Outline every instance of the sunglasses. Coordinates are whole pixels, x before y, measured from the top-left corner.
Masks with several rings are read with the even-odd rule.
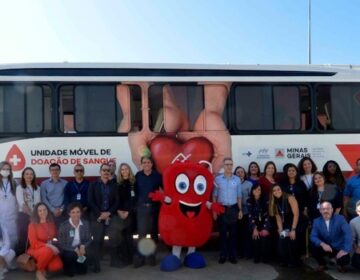
[[[110,169],[102,169],[103,172],[110,172]]]
[[[82,169],[75,169],[75,172],[77,173],[81,172],[82,173],[85,171]]]

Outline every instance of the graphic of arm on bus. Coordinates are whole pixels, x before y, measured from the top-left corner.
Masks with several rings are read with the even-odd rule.
[[[210,84],[204,86],[204,98],[205,108],[199,115],[194,124],[194,129],[190,131],[189,121],[184,113],[176,103],[170,86],[165,86],[163,90],[163,95],[165,130],[169,135],[176,136],[175,139],[185,142],[195,137],[203,137],[210,141],[213,146],[214,152],[212,158],[213,172],[215,173],[219,171],[221,167],[223,158],[227,156],[231,156],[231,138],[222,117],[229,91],[229,84]],[[149,145],[152,139],[158,135],[150,130],[149,127],[145,127],[142,131],[134,133],[129,133],[129,143],[134,163],[139,167],[141,156],[150,154]],[[142,118],[148,118],[148,114],[144,114]],[[146,90],[147,95],[147,87],[141,87]],[[123,101],[118,99],[119,103]],[[144,120],[145,125],[148,122]]]

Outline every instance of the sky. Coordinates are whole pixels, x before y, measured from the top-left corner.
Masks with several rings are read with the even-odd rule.
[[[308,4],[310,0],[115,0],[0,0],[0,63],[57,62],[119,62],[142,63],[187,63],[222,64],[308,64]],[[312,64],[360,64],[360,0],[311,0]]]

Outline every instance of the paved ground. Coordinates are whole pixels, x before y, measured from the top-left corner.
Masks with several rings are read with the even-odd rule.
[[[329,266],[327,273],[317,273],[311,268],[316,266],[314,260],[307,260],[305,266],[300,268],[284,268],[279,266],[275,263],[267,264],[255,264],[250,260],[245,260],[241,259],[236,265],[228,263],[221,265],[217,263],[218,257],[218,253],[216,249],[217,240],[211,240],[206,247],[199,251],[204,254],[208,264],[207,268],[195,270],[184,267],[175,272],[167,273],[160,271],[159,265],[154,267],[146,266],[135,270],[131,265],[123,268],[113,268],[108,265],[109,261],[109,257],[105,255],[102,265],[102,272],[98,274],[90,272],[85,276],[77,276],[76,279],[85,280],[100,280],[124,279],[128,280],[137,279],[149,279],[184,280],[191,279],[198,280],[223,279],[266,280],[276,279],[279,280],[330,280],[334,279],[347,280],[360,278],[360,272],[352,270],[345,274],[338,273],[335,266]],[[35,279],[35,273],[27,273],[20,271],[10,271],[5,278],[10,280]],[[163,246],[159,248],[159,253],[157,257],[158,263],[167,253],[167,249]],[[49,279],[62,280],[71,279],[60,274],[50,276]]]

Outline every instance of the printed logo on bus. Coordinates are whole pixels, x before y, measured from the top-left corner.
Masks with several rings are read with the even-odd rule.
[[[16,144],[14,144],[9,151],[6,156],[6,161],[7,161],[11,164],[13,172],[14,171],[18,171],[22,170],[25,166],[26,162],[25,158],[23,154]]]
[[[275,157],[278,158],[284,158],[285,156],[285,150],[283,149],[275,149]]]

